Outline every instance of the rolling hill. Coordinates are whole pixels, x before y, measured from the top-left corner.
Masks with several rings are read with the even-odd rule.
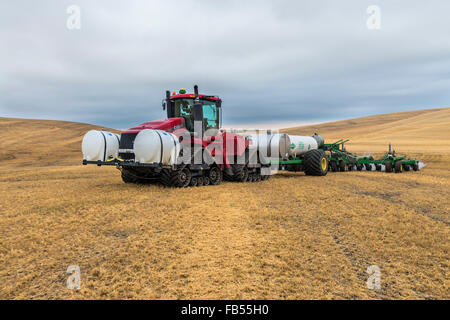
[[[40,120],[7,118],[0,118],[0,165],[37,166],[60,165],[74,165],[80,162],[81,142],[84,134],[91,129],[103,129],[100,127],[82,123],[51,120]]]

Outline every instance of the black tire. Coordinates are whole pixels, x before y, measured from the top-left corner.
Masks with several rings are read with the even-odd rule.
[[[180,188],[182,187],[186,187],[190,184],[191,178],[191,173],[188,167],[184,167],[184,168],[176,170],[167,169],[163,169],[161,173],[161,182],[164,186],[169,187],[176,187]]]
[[[420,170],[419,169],[419,167],[418,163],[415,163],[413,166],[413,170],[416,171]]]
[[[371,171],[372,169],[372,168],[371,164],[366,163],[365,165],[366,171]]]
[[[258,172],[256,175],[256,182],[261,182],[262,181],[262,177],[260,173]]]
[[[406,171],[410,171],[411,169],[410,165],[408,164],[404,164],[403,166],[403,170]]]
[[[362,171],[363,165],[361,164],[357,164],[356,167],[357,171]]]
[[[328,162],[324,150],[315,149],[307,152],[304,157],[304,169],[306,175],[317,176],[323,176],[327,174],[328,168]]]
[[[204,178],[202,177],[197,177],[197,186],[203,186],[204,184]]]
[[[167,187],[169,187],[172,185],[170,184],[171,178],[171,170],[167,169],[163,169],[161,172],[161,176],[160,180],[161,184]]]
[[[385,172],[387,173],[391,173],[393,170],[392,163],[391,161],[387,161],[385,164]]]
[[[206,186],[210,184],[210,180],[209,177],[203,177],[203,185],[204,185]]]
[[[330,167],[332,172],[337,172],[338,170],[338,169],[337,165],[335,161],[330,161]]]
[[[381,171],[382,168],[380,164],[377,164],[375,165],[376,171]]]
[[[219,185],[222,181],[222,172],[219,167],[215,166],[213,166],[210,170],[208,175],[210,184],[213,185]]]
[[[248,174],[248,169],[246,165],[238,164],[237,164],[233,166],[234,178],[235,181],[239,182],[243,182],[247,181],[249,173]]]
[[[121,175],[123,182],[128,183],[137,183],[139,182],[139,178],[134,174],[128,170],[124,168],[122,168],[121,173]]]
[[[197,177],[192,177],[191,179],[190,186],[194,187],[197,186],[198,182]]]
[[[402,171],[402,163],[399,161],[397,161],[394,166],[395,173],[401,173]]]
[[[229,174],[228,174],[226,170],[224,170],[223,173],[223,180],[228,181],[235,181],[234,178],[234,176]]]
[[[339,163],[339,171],[341,172],[345,172],[346,170],[346,165],[345,161],[341,160]]]
[[[348,164],[347,169],[349,171],[353,171],[354,167],[354,165],[352,164]]]
[[[264,167],[266,168],[262,168],[265,170],[261,172],[263,172],[266,174],[261,174],[261,180],[264,181],[268,180],[270,177],[271,168],[269,167]]]

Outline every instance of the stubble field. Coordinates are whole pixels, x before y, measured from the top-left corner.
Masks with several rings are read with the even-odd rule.
[[[370,117],[286,130],[291,133],[304,134],[320,133],[329,141],[340,138],[351,138],[347,149],[357,152],[383,153],[391,141],[397,152],[420,158],[427,166],[421,171],[398,174],[379,172],[330,173],[324,177],[309,177],[301,173],[286,172],[259,183],[224,183],[220,185],[182,189],[171,189],[153,185],[132,185],[122,183],[119,172],[114,168],[82,166],[80,147],[82,135],[93,126],[74,123],[0,118],[0,214],[0,299],[108,299],[112,298],[153,299],[435,299],[450,298],[450,266],[449,261],[450,237],[450,108],[445,108]],[[66,270],[69,265],[78,265],[81,271],[81,290],[66,289]],[[381,271],[381,290],[369,290],[366,285],[369,265],[378,265]]]

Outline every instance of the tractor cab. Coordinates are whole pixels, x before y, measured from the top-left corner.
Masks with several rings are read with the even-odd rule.
[[[207,130],[219,130],[221,126],[221,106],[222,100],[216,96],[200,95],[198,93],[198,88],[196,85],[194,88],[195,94],[188,94],[185,89],[181,88],[178,94],[174,91],[171,95],[170,91],[166,91],[166,98],[163,103],[163,109],[167,109],[167,118],[184,118],[186,129],[191,132],[195,131],[194,122],[199,121],[202,125],[202,129],[204,133]]]

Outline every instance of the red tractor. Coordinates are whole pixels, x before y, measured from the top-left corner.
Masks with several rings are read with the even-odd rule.
[[[119,139],[118,155],[107,154],[107,139],[101,147],[104,152],[99,159],[90,160],[84,157],[83,164],[114,165],[121,170],[123,181],[127,183],[141,183],[159,181],[165,186],[180,187],[207,185],[219,185],[223,179],[242,182],[247,181],[260,181],[268,178],[270,174],[261,175],[261,167],[269,168],[270,164],[263,165],[257,161],[251,165],[248,160],[250,156],[249,147],[250,142],[246,137],[221,130],[221,116],[222,100],[216,96],[198,94],[198,87],[194,85],[194,94],[189,94],[182,88],[178,94],[166,90],[166,98],[163,102],[163,107],[167,112],[167,119],[147,122],[123,131]],[[85,148],[83,140],[83,154]]]

